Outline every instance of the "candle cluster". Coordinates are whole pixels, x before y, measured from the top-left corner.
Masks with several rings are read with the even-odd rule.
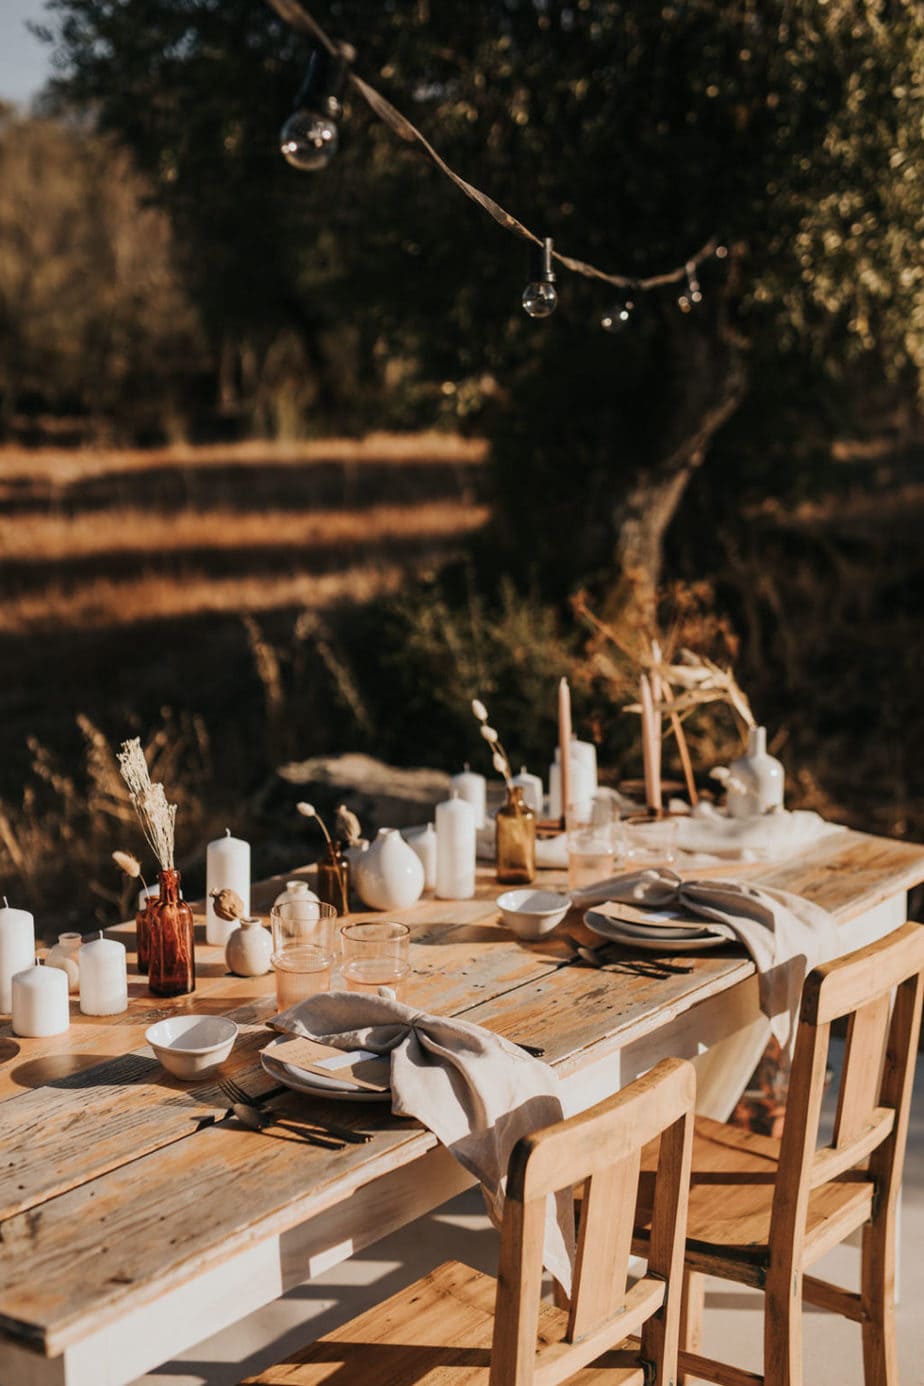
[[[70,1022],[69,991],[79,989],[80,1012],[90,1015],[112,1015],[125,1011],[128,1005],[126,948],[120,942],[99,938],[75,947],[80,935],[62,935],[56,948],[49,954],[50,966],[40,966],[35,957],[34,917],[27,911],[11,907],[5,899],[0,914],[0,1011],[11,1016],[13,1032],[22,1037],[47,1037],[67,1031]]]

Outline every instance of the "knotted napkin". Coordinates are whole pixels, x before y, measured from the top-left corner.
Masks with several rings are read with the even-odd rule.
[[[783,1047],[790,1042],[806,973],[818,963],[828,960],[837,952],[835,921],[830,913],[800,897],[780,890],[726,879],[685,880],[667,868],[654,868],[613,878],[571,893],[575,904],[585,908],[607,902],[627,904],[655,910],[674,909],[710,922],[710,932],[742,942],[758,969],[760,1007],[771,1024],[771,1031]]]
[[[563,1118],[555,1072],[502,1037],[465,1020],[429,1014],[384,997],[342,992],[321,993],[282,1012],[272,1020],[273,1028],[343,1050],[365,1050],[389,1056],[393,1114],[416,1119],[433,1132],[463,1166],[480,1180],[491,1216],[500,1223],[509,1155],[519,1138]],[[573,1212],[569,1190],[547,1206],[543,1263],[566,1290],[570,1291],[574,1250]]]

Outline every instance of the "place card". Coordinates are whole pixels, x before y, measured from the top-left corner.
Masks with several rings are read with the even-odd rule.
[[[291,1067],[353,1085],[363,1090],[385,1093],[390,1089],[390,1057],[363,1050],[348,1051],[321,1044],[304,1037],[295,1036],[280,1049],[272,1051],[274,1059]]]

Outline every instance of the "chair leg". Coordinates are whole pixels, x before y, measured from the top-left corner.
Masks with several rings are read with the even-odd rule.
[[[684,1273],[679,1340],[681,1350],[699,1354],[701,1348],[705,1282],[704,1274],[685,1269]],[[678,1386],[693,1386],[696,1379],[681,1371],[678,1377]]]
[[[896,1348],[894,1306],[894,1284],[896,1237],[894,1210],[890,1211],[863,1228],[861,1263],[861,1292],[864,1311],[862,1334],[865,1386],[898,1386],[898,1372]]]
[[[793,1270],[769,1275],[765,1289],[764,1322],[764,1386],[803,1386],[802,1337],[802,1274]]]

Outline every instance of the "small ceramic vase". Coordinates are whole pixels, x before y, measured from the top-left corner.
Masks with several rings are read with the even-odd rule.
[[[751,727],[749,734],[747,753],[731,762],[727,784],[726,806],[729,816],[738,818],[758,816],[782,807],[784,787],[784,770],[780,762],[766,752],[766,729],[762,727]]]
[[[237,976],[252,977],[264,975],[271,970],[272,938],[258,917],[241,918],[225,944],[225,957],[229,970]],[[303,898],[300,894],[288,898]]]
[[[58,941],[48,952],[45,958],[45,965],[63,970],[67,975],[69,993],[79,992],[79,965],[77,955],[83,941],[81,934],[74,932],[67,932],[58,935]]]
[[[299,901],[318,902],[319,896],[309,887],[308,883],[302,880],[291,880],[286,882],[285,889],[276,898],[273,903],[273,907],[289,901]]]
[[[372,845],[356,859],[354,866],[354,883],[361,900],[372,909],[385,910],[402,909],[414,903],[422,894],[425,876],[422,862],[397,829],[382,828],[378,833]]]

